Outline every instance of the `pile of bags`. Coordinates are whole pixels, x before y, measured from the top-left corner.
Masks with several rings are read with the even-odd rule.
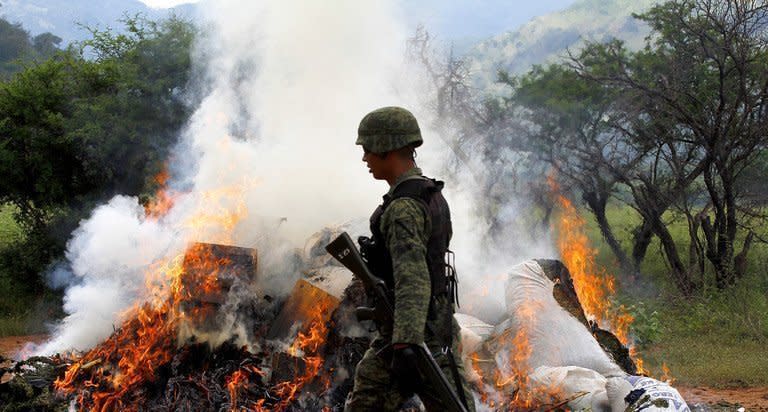
[[[483,376],[493,376],[510,365],[510,354],[519,353],[517,340],[524,337],[527,347],[524,360],[528,373],[525,389],[542,404],[551,404],[553,393],[570,410],[615,411],[690,411],[678,391],[666,383],[647,377],[639,376],[626,348],[610,333],[595,327],[588,322],[578,301],[569,272],[561,262],[554,260],[529,260],[512,268],[505,286],[507,320],[493,326],[467,315],[457,314],[456,318],[462,328],[462,354],[469,380],[482,387]],[[518,390],[512,386],[509,391]]]

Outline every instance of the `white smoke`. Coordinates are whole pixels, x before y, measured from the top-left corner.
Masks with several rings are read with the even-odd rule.
[[[201,9],[206,23],[193,57],[205,71],[200,89],[208,92],[182,134],[177,152],[171,157],[172,185],[185,191],[168,214],[159,220],[146,218],[137,198],[118,196],[99,208],[74,232],[66,255],[76,279],[65,294],[66,319],[55,329],[54,338],[38,351],[48,353],[74,348],[82,351],[107,338],[120,320],[120,313],[147,294],[144,281],[149,265],[158,260],[180,254],[190,241],[216,242],[256,248],[259,254],[259,276],[288,291],[298,274],[285,273],[289,254],[320,228],[368,216],[387,189],[385,182],[374,182],[361,161],[362,150],[354,144],[357,124],[365,113],[381,106],[398,105],[411,108],[419,118],[429,116],[429,110],[419,106],[421,85],[404,70],[407,28],[395,1],[336,0],[332,3],[293,0],[262,2],[228,0],[204,3]],[[488,261],[493,245],[478,244],[486,228],[473,218],[476,207],[471,183],[449,182],[447,193],[454,215],[456,253],[463,286],[472,299],[480,286],[501,293],[503,281],[485,275],[502,267]],[[443,160],[449,155],[429,127],[423,127],[426,143],[418,158],[427,175],[439,175]],[[501,297],[484,310],[502,312]]]

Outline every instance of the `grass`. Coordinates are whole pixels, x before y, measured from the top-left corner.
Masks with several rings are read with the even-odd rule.
[[[30,294],[12,274],[13,268],[0,261],[0,290],[2,294],[0,301],[0,337],[43,333],[47,330],[44,323],[61,313],[60,305],[55,294],[49,291],[42,291],[37,294]],[[0,205],[0,253],[4,252],[20,241],[24,240],[24,232],[15,221],[13,217],[15,210],[11,205]]]
[[[17,225],[13,217],[15,210],[15,208],[9,205],[0,205],[0,249],[4,248],[13,243],[19,240],[23,237],[22,229]]]
[[[662,365],[666,365],[676,383],[686,386],[706,386],[720,388],[731,387],[768,386],[768,345],[754,340],[731,341],[720,339],[715,332],[696,337],[669,335],[660,342],[644,348],[641,353],[647,367],[655,377],[663,376]]]
[[[677,384],[721,387],[768,386],[768,274],[768,247],[762,243],[754,245],[749,257],[748,274],[733,288],[722,292],[709,286],[692,298],[682,298],[677,292],[668,275],[668,270],[657,240],[650,245],[641,269],[643,276],[634,284],[620,285],[618,300],[630,308],[636,319],[631,329],[647,369],[656,377],[662,376],[662,365],[666,365]],[[608,217],[626,250],[630,249],[631,230],[640,220],[629,207],[613,205],[608,211]],[[616,259],[602,238],[595,223],[586,211],[582,215],[588,219],[588,234],[597,250],[597,263],[611,273],[619,275]],[[686,239],[679,242],[679,250],[688,251],[688,229],[684,221],[675,221],[668,226],[675,239]],[[706,273],[704,278],[712,285],[712,273]]]
[[[656,339],[639,346],[649,369],[659,375],[663,364],[669,367],[672,376],[680,383],[688,385],[703,385],[717,387],[768,386],[768,298],[761,287],[753,287],[761,282],[754,276],[730,290],[697,297],[683,301],[670,302],[669,298],[660,298],[647,304],[658,313],[658,333]],[[647,317],[637,320],[647,323]]]

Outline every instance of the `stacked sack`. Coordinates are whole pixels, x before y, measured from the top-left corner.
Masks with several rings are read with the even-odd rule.
[[[528,368],[532,371],[528,378],[531,392],[545,394],[556,391],[559,399],[568,400],[567,407],[573,410],[614,411],[689,411],[688,406],[677,391],[667,384],[648,377],[634,376],[634,365],[624,351],[614,349],[610,355],[605,349],[606,345],[601,345],[592,333],[576,296],[569,274],[560,261],[544,260],[530,260],[512,267],[505,287],[507,319],[494,327],[468,315],[457,315],[457,320],[462,327],[462,356],[471,381],[478,383],[480,377],[473,373],[472,357],[495,359],[496,368],[503,370],[505,358],[496,354],[514,351],[509,345],[509,339],[502,338],[524,328],[531,349],[527,361]],[[541,398],[541,402],[546,403],[552,400]]]

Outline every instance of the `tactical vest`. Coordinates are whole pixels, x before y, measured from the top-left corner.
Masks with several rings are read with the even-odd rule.
[[[391,195],[385,195],[383,203],[374,212],[370,219],[370,227],[372,235],[371,241],[366,245],[361,244],[361,249],[369,267],[375,275],[384,280],[390,292],[390,297],[394,303],[394,280],[391,256],[380,228],[381,218],[393,200],[400,198],[410,198],[418,201],[424,209],[427,217],[431,223],[431,231],[428,238],[426,252],[426,259],[430,277],[431,291],[431,296],[429,308],[429,318],[433,319],[440,314],[435,313],[433,302],[438,296],[446,296],[452,303],[457,303],[457,293],[455,271],[448,258],[453,254],[449,249],[449,243],[452,236],[452,227],[448,205],[441,193],[444,183],[421,176],[415,176],[400,183]],[[452,316],[452,309],[451,313],[441,314],[446,316]],[[451,338],[447,335],[444,340]]]

